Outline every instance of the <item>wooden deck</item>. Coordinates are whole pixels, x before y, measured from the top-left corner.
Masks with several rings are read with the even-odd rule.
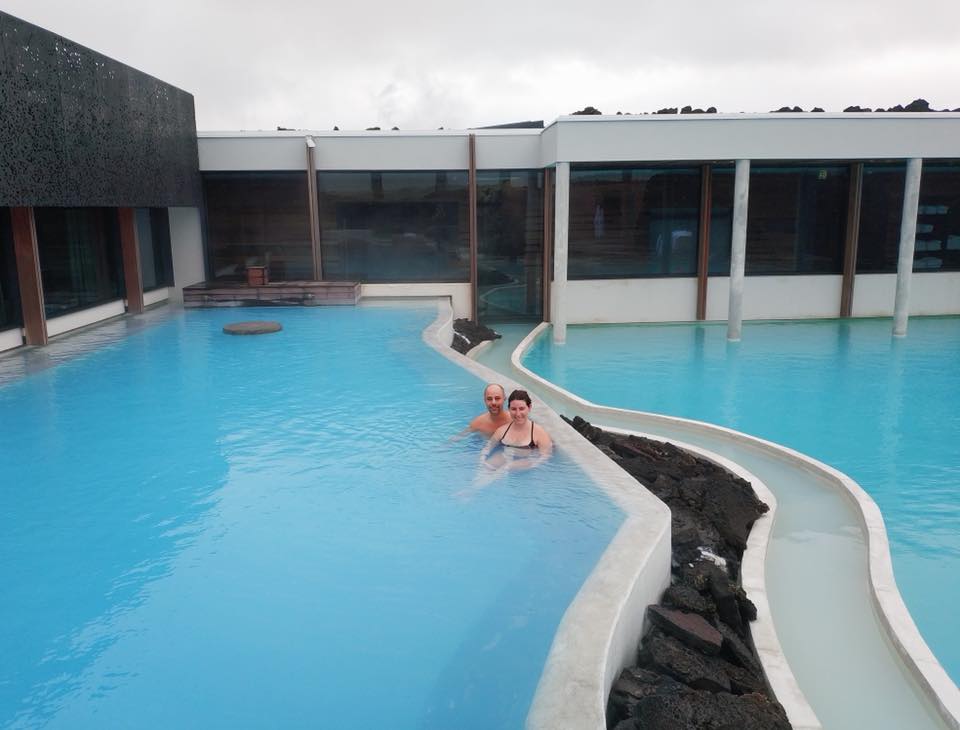
[[[288,305],[316,306],[327,305],[355,305],[360,297],[360,284],[356,282],[297,281],[270,282],[266,285],[250,286],[245,283],[217,282],[204,282],[183,288],[184,307],[222,307]]]

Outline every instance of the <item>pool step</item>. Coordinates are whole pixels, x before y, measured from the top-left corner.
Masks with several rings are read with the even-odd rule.
[[[251,286],[244,282],[204,282],[183,288],[184,306],[188,308],[211,307],[260,306],[274,304],[311,306],[330,305],[355,305],[360,297],[361,288],[358,282],[285,281]]]

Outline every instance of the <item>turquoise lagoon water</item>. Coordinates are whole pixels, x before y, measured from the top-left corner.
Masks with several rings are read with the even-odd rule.
[[[321,308],[184,312],[94,351],[0,385],[0,728],[263,727],[521,728],[560,616],[623,519],[621,514],[562,453],[538,470],[510,476],[468,497],[456,495],[475,477],[479,441],[448,439],[481,409],[479,381],[422,344],[419,332],[436,316],[433,309]],[[283,332],[261,337],[228,337],[219,332],[225,322],[259,317],[282,320]]]
[[[906,339],[892,338],[890,320],[745,323],[741,343],[727,343],[725,325],[651,325],[570,327],[566,346],[553,346],[549,337],[540,338],[523,362],[531,370],[595,403],[704,420],[788,445],[833,466],[853,477],[879,504],[887,526],[898,586],[923,636],[955,682],[960,681],[960,644],[955,627],[960,595],[960,318],[913,318]]]

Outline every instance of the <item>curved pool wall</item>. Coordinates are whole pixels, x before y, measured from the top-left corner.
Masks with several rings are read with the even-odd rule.
[[[600,425],[646,432],[656,437],[700,446],[734,461],[762,478],[778,496],[780,508],[768,556],[767,589],[781,641],[800,686],[824,727],[829,730],[859,726],[877,728],[960,727],[960,692],[923,641],[896,588],[885,529],[877,505],[852,479],[826,465],[786,447],[725,428],[692,420],[596,405],[535,374],[524,366],[521,358],[550,327],[545,323],[536,328],[516,349],[511,358],[516,376],[535,385],[554,408],[574,412]],[[808,520],[817,519],[820,534],[810,529]],[[797,584],[817,590],[795,590]],[[832,581],[824,589],[823,578]]]
[[[606,729],[606,706],[610,688],[622,669],[635,661],[637,643],[643,632],[646,605],[657,602],[670,581],[670,512],[666,506],[577,433],[546,405],[537,403],[533,414],[551,432],[558,449],[573,459],[594,480],[625,513],[625,521],[572,602],[557,629],[526,723],[527,730],[554,730],[561,728],[602,730]],[[485,382],[499,382],[508,390],[520,386],[516,381],[452,350],[453,312],[448,300],[440,300],[437,320],[424,331],[424,340],[437,351]]]

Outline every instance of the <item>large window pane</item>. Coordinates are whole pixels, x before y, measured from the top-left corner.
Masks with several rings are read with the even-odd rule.
[[[13,242],[11,220],[9,208],[3,206],[0,210],[0,330],[17,327],[22,324],[16,266]]]
[[[857,273],[887,273],[896,271],[898,256],[905,176],[905,163],[865,163],[863,170],[859,235],[857,251]]]
[[[169,220],[166,208],[140,208],[135,211],[137,228],[143,290],[147,291],[173,285],[171,252],[169,230]]]
[[[814,273],[825,274],[841,273],[845,230],[849,172],[847,165],[814,165],[794,166],[752,165],[750,176],[746,255],[746,274]]]
[[[915,246],[914,271],[960,270],[960,162],[938,163],[924,161],[922,171]]]
[[[241,280],[245,278],[247,265],[268,265],[270,279],[279,281],[308,280],[314,278],[306,174],[302,172],[237,172],[233,173],[203,173],[203,180],[207,217],[207,232],[211,271],[209,275],[218,280]]]
[[[477,175],[478,200],[478,316],[481,322],[542,319],[543,233],[543,171],[517,171],[480,171]]]
[[[730,165],[716,165],[712,167],[711,184],[711,217],[708,271],[709,275],[729,276],[730,266],[734,189],[734,167]]]
[[[469,281],[469,250],[467,173],[463,171],[416,172],[390,171],[386,172],[318,172],[318,190],[321,221],[321,244],[324,275],[325,279],[375,282]]]
[[[691,276],[696,274],[700,180],[700,168],[632,168],[572,169],[570,175],[570,200],[568,274],[570,279],[623,278],[676,275]]]
[[[46,317],[53,317],[73,311],[118,299],[123,296],[117,211],[113,208],[34,208]]]

